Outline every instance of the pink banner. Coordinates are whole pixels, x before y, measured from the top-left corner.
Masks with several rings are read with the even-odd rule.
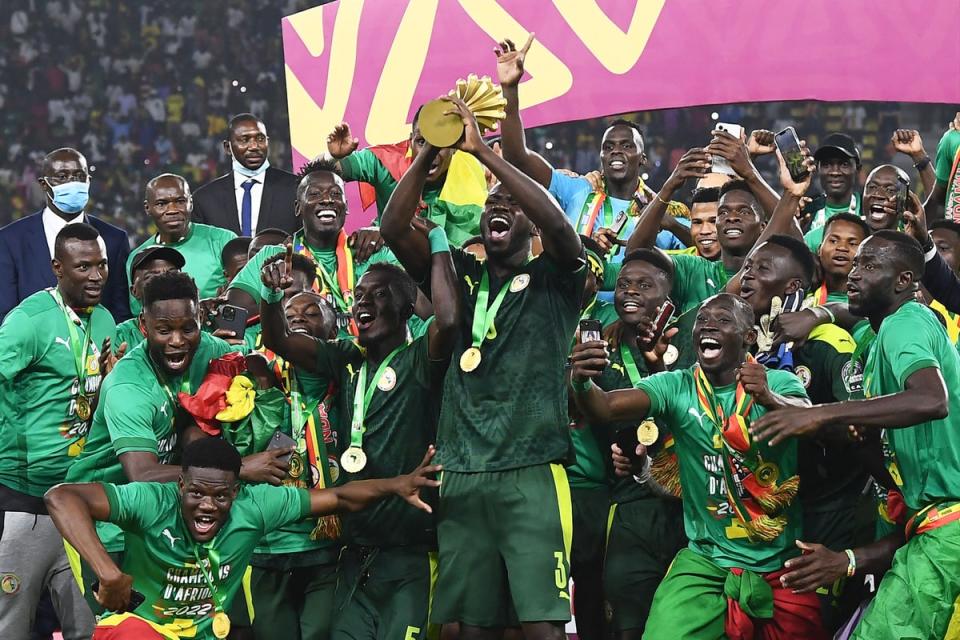
[[[495,77],[494,45],[503,36],[522,44],[531,31],[537,39],[527,58],[527,75],[519,90],[526,127],[633,111],[720,103],[814,99],[960,103],[960,2],[956,0],[585,0],[342,0],[286,17],[282,25],[294,166],[324,151],[325,137],[335,124],[346,119],[363,145],[397,142],[409,136],[410,119],[419,104],[452,90],[457,79],[473,73]]]

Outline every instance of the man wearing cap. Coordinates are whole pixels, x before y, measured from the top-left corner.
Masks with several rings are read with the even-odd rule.
[[[131,265],[131,281],[130,294],[138,303],[142,303],[142,293],[144,284],[153,276],[171,271],[179,271],[185,266],[185,260],[182,254],[174,248],[156,245],[145,248],[134,255]],[[117,325],[116,331],[117,335],[115,347],[115,351],[119,357],[144,341],[145,337],[141,328],[142,320],[139,315]]]
[[[817,165],[817,171],[824,194],[814,198],[803,212],[811,216],[810,228],[804,238],[809,248],[816,254],[823,239],[823,228],[827,220],[835,214],[849,211],[856,215],[861,215],[861,195],[857,190],[857,174],[861,166],[860,153],[851,137],[842,133],[834,133],[826,136],[814,155]]]

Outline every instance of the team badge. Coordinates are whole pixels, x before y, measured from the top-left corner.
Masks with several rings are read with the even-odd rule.
[[[673,365],[677,360],[679,356],[678,348],[675,345],[669,344],[664,354],[663,359],[665,365]]]
[[[511,282],[509,290],[513,293],[519,292],[527,288],[530,282],[530,278],[529,274],[522,273],[515,276]]]
[[[14,595],[19,592],[21,584],[20,578],[16,575],[12,573],[0,574],[0,590],[7,595]]]
[[[805,389],[809,388],[812,380],[812,372],[808,367],[804,366],[799,366],[795,368],[795,373],[802,383]]]
[[[854,362],[850,360],[842,367],[841,375],[845,388],[848,393],[855,393],[863,391],[863,370],[860,362]]]
[[[378,389],[385,392],[392,390],[395,386],[397,381],[397,376],[395,370],[388,366],[386,367],[377,384]]]

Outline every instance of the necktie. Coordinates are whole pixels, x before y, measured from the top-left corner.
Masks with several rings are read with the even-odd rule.
[[[252,198],[251,191],[256,181],[252,179],[244,182],[241,185],[244,190],[241,209],[241,236],[252,237]]]

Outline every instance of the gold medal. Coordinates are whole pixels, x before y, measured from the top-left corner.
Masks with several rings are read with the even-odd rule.
[[[229,635],[231,627],[231,623],[228,616],[225,612],[219,611],[213,616],[212,623],[212,631],[215,637],[219,639],[224,639]]]
[[[465,372],[471,372],[477,369],[482,359],[481,351],[476,347],[471,347],[461,354],[460,363],[461,369]]]
[[[754,471],[754,477],[759,485],[766,488],[772,487],[776,484],[779,474],[779,468],[775,464],[768,462],[764,462]]]
[[[679,352],[676,346],[672,344],[669,344],[664,354],[663,359],[665,365],[670,365],[674,364],[677,360],[679,356]]]
[[[83,421],[88,421],[92,414],[91,406],[86,396],[82,395],[78,395],[76,401],[76,414],[79,419]]]
[[[645,420],[637,427],[637,438],[640,444],[644,445],[646,447],[653,445],[657,440],[659,436],[659,431],[655,422],[651,420]]]
[[[362,470],[365,466],[367,462],[367,456],[360,447],[352,446],[345,451],[341,457],[341,465],[343,469],[349,473],[356,473]]]

